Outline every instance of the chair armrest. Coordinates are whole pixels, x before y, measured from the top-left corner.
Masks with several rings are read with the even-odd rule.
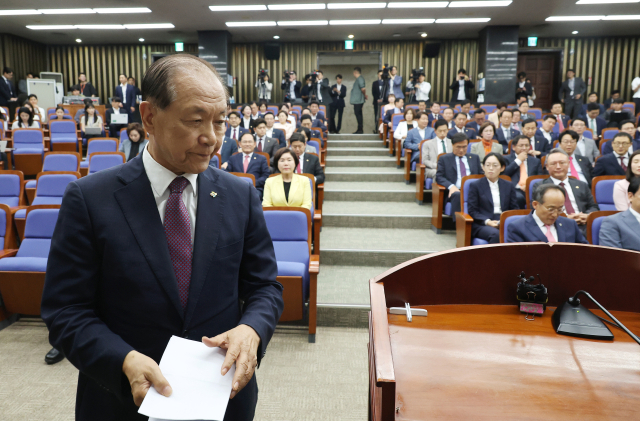
[[[473,218],[467,214],[459,212],[455,212],[456,228],[456,248],[471,246],[471,233]]]
[[[0,259],[4,258],[5,257],[13,257],[17,254],[18,250],[16,249],[3,249],[5,250],[0,250]]]
[[[404,169],[404,178],[406,183],[410,182],[411,162],[412,150],[410,149],[405,149],[404,152],[405,152]]]
[[[29,207],[27,206],[18,206],[10,208],[10,209],[12,216],[18,211],[22,209],[26,209]]]
[[[423,164],[419,164],[416,169],[416,200],[420,205],[424,199],[424,188],[425,176],[426,166]]]
[[[433,182],[432,187],[432,225],[438,230],[442,230],[442,214],[444,210],[444,198],[447,190],[443,186]]]
[[[319,255],[311,255],[310,258],[309,269],[309,273],[313,273],[318,274],[319,272]]]
[[[319,211],[322,211],[324,199],[324,183],[317,185],[318,192],[317,205],[318,205],[317,208]]]

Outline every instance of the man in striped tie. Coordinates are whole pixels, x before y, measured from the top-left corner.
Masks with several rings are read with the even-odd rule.
[[[228,350],[220,374],[225,376],[235,362],[236,369],[224,420],[252,421],[257,401],[257,384],[254,374],[283,310],[282,287],[276,280],[277,267],[273,248],[256,189],[241,179],[209,166],[209,161],[221,145],[225,128],[226,93],[215,69],[203,59],[183,54],[167,56],[149,66],[142,83],[143,100],[139,110],[150,141],[139,156],[120,166],[94,174],[70,184],[64,196],[51,245],[42,304],[42,316],[49,328],[51,344],[60,350],[79,371],[76,405],[76,420],[132,421],[142,419],[137,410],[150,388],[167,397],[181,385],[169,383],[157,365],[172,335]]]

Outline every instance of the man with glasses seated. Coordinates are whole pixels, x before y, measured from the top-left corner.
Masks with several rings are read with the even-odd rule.
[[[626,175],[628,166],[630,162],[631,153],[629,150],[632,143],[632,138],[628,133],[620,132],[615,135],[612,141],[613,152],[605,155],[599,158],[593,170],[594,176],[606,176]]]
[[[511,223],[506,238],[506,243],[523,242],[546,242],[551,243],[556,242],[577,243],[588,244],[582,232],[579,228],[575,220],[559,216],[563,211],[567,197],[564,189],[554,184],[539,184],[534,192],[532,205],[534,209],[530,214]]]
[[[594,140],[584,136],[584,132],[586,131],[588,123],[585,118],[577,118],[572,121],[571,128],[574,131],[579,135],[579,139],[577,143],[577,153],[582,156],[586,157],[589,161],[591,165],[594,165],[596,158],[600,156],[600,152]]]

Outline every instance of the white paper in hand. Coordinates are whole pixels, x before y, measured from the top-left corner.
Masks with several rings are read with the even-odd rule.
[[[172,420],[222,420],[225,414],[232,388],[232,382],[235,371],[235,363],[225,376],[221,376],[220,372],[227,351],[219,348],[210,348],[202,343],[173,336],[170,340],[159,364],[160,369],[174,391],[170,397],[163,397],[151,386],[138,412],[150,417],[149,421]]]

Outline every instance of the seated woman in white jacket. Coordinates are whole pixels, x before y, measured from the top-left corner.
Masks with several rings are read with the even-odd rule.
[[[416,110],[412,108],[407,108],[404,113],[404,121],[399,122],[394,133],[394,138],[403,141],[407,137],[408,131],[416,127],[417,127],[417,123],[415,117]],[[411,125],[411,128],[408,127]]]
[[[32,112],[30,108],[26,107],[20,107],[18,114],[18,118],[13,122],[11,130],[26,128],[40,128],[39,122],[34,121],[34,117]]]

